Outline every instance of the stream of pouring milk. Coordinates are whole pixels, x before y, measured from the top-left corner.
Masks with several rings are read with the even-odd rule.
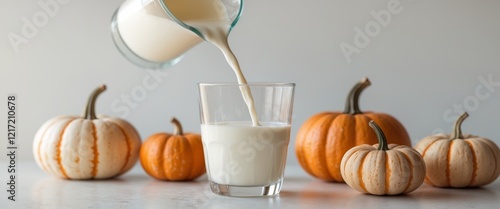
[[[251,91],[243,74],[237,58],[229,47],[228,38],[231,26],[231,22],[227,14],[227,10],[222,3],[221,0],[183,0],[179,1],[167,0],[163,0],[170,10],[178,19],[195,28],[202,34],[206,41],[210,42],[221,50],[230,66],[233,70],[237,78],[243,98],[247,106],[254,127],[260,125],[257,116]]]
[[[259,126],[258,118],[257,116],[251,91],[243,74],[241,68],[237,59],[232,51],[229,46],[227,39],[229,29],[227,24],[215,24],[202,24],[206,27],[201,26],[197,26],[205,37],[206,40],[216,46],[221,50],[225,57],[228,63],[233,70],[237,78],[238,83],[241,85],[240,88],[242,95],[247,106],[251,117],[253,126]]]
[[[210,42],[221,50],[230,66],[233,70],[240,85],[240,90],[251,117],[252,122],[246,121],[227,121],[223,123],[201,125],[205,157],[207,166],[207,172],[212,182],[223,185],[242,186],[257,186],[277,184],[281,181],[286,161],[287,149],[290,137],[290,126],[286,124],[263,122],[262,126],[258,120],[251,92],[237,59],[228,44],[228,36],[231,26],[227,11],[221,0],[163,0],[171,12],[181,21],[197,29],[206,41]]]

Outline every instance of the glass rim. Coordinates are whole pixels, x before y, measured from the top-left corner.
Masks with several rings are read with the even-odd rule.
[[[252,82],[245,84],[241,84],[234,82],[201,82],[196,84],[200,87],[213,86],[257,86],[276,87],[295,87],[296,83],[276,82]]]

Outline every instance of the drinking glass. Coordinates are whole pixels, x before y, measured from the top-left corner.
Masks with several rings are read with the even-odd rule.
[[[199,83],[199,98],[201,122],[201,131],[208,177],[211,189],[216,194],[228,196],[271,196],[279,193],[282,186],[288,146],[290,139],[294,91],[295,83],[253,83],[247,84],[225,83]],[[247,102],[242,95],[242,91],[250,90],[250,91],[259,125],[253,125]]]

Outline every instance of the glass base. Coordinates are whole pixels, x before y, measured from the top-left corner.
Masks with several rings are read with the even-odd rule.
[[[225,196],[244,197],[248,197],[271,196],[278,195],[281,190],[282,185],[282,181],[278,182],[273,184],[262,186],[238,186],[218,184],[214,182],[210,182],[210,186],[212,191],[216,194]]]

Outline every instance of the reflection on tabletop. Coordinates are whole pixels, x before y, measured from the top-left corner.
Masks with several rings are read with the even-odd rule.
[[[306,174],[297,166],[289,166],[285,172],[285,179],[283,189],[279,195],[272,197],[244,198],[225,197],[213,194],[210,190],[206,175],[190,182],[168,182],[155,180],[147,175],[139,165],[129,172],[115,179],[86,181],[65,180],[45,174],[33,163],[24,163],[19,166],[18,201],[12,204],[13,208],[48,208],[52,209],[63,208],[221,208],[236,208],[240,209],[255,208],[380,208],[500,208],[500,180],[482,188],[462,189],[444,189],[431,187],[425,184],[415,191],[406,195],[392,196],[377,196],[362,194],[341,183],[330,183],[315,179]],[[10,203],[6,203],[2,199],[0,208],[12,208]],[[0,166],[6,164],[2,162]]]

